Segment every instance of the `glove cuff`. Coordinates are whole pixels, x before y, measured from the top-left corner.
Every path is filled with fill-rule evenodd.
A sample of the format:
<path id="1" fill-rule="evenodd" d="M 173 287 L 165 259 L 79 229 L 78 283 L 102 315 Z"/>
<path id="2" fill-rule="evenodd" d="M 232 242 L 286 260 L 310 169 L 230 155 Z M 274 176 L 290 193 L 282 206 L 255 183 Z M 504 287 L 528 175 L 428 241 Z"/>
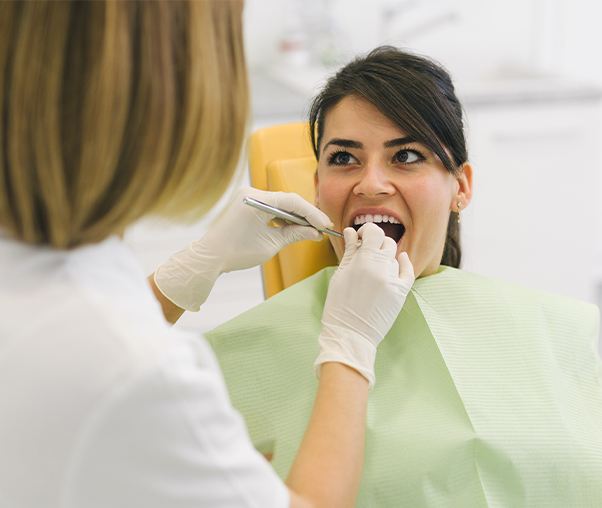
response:
<path id="1" fill-rule="evenodd" d="M 335 362 L 344 364 L 352 368 L 358 372 L 368 380 L 370 389 L 372 389 L 375 383 L 374 366 L 377 348 L 369 341 L 360 335 L 342 327 L 328 325 L 330 326 L 324 326 L 318 340 L 320 349 L 319 355 L 314 363 L 314 368 L 317 376 L 319 379 L 320 368 L 321 364 L 328 362 Z"/>

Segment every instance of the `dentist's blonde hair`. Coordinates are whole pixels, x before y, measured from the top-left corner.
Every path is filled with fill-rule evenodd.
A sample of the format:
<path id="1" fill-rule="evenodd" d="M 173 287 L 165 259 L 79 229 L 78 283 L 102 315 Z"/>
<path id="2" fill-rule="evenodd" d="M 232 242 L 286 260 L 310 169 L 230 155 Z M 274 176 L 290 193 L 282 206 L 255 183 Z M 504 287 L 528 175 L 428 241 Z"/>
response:
<path id="1" fill-rule="evenodd" d="M 248 91 L 242 40 L 241 0 L 113 2 L 109 1 L 80 2 L 68 1 L 0 2 L 0 229 L 23 242 L 66 248 L 99 241 L 112 234 L 122 232 L 130 223 L 150 213 L 177 218 L 202 215 L 217 201 L 229 183 L 239 158 L 248 112 Z"/>

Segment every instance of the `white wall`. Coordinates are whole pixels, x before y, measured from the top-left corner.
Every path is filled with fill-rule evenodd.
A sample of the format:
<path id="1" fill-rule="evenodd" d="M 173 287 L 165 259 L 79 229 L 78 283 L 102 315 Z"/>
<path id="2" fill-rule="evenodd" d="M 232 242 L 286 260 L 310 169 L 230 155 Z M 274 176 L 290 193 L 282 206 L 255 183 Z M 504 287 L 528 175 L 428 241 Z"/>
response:
<path id="1" fill-rule="evenodd" d="M 602 81 L 602 66 L 597 63 L 597 48 L 602 47 L 602 34 L 598 27 L 602 14 L 602 4 L 589 0 L 506 0 L 502 2 L 490 0 L 245 0 L 245 40 L 250 68 L 264 67 L 278 61 L 278 43 L 294 30 L 303 29 L 309 37 L 308 45 L 316 36 L 316 31 L 330 28 L 342 59 L 359 52 L 366 51 L 379 44 L 386 43 L 408 46 L 438 59 L 448 66 L 457 77 L 491 73 L 510 68 L 525 68 L 535 71 L 557 72 Z M 387 7 L 395 14 L 389 16 L 388 33 L 383 32 L 382 14 Z"/>

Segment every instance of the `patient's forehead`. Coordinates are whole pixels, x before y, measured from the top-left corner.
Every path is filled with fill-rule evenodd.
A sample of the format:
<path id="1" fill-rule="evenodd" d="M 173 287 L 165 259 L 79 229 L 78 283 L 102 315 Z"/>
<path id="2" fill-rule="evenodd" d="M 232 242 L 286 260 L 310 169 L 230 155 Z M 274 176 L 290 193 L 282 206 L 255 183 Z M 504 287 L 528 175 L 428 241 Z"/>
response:
<path id="1" fill-rule="evenodd" d="M 365 99 L 354 96 L 347 96 L 329 110 L 325 117 L 322 147 L 331 137 L 359 140 L 373 138 L 393 139 L 406 136 L 405 132 L 375 106 Z"/>

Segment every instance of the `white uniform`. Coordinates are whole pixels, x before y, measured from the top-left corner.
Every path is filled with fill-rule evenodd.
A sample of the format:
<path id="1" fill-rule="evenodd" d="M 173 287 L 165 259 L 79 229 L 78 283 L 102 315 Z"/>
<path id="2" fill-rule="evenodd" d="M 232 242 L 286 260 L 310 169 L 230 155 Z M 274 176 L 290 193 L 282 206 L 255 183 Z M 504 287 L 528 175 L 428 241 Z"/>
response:
<path id="1" fill-rule="evenodd" d="M 289 506 L 289 493 L 264 459 L 252 448 L 242 419 L 231 407 L 215 358 L 204 339 L 171 328 L 165 321 L 143 273 L 128 249 L 116 237 L 96 245 L 65 252 L 31 247 L 0 237 L 0 508 L 30 508 L 281 507 Z"/>

